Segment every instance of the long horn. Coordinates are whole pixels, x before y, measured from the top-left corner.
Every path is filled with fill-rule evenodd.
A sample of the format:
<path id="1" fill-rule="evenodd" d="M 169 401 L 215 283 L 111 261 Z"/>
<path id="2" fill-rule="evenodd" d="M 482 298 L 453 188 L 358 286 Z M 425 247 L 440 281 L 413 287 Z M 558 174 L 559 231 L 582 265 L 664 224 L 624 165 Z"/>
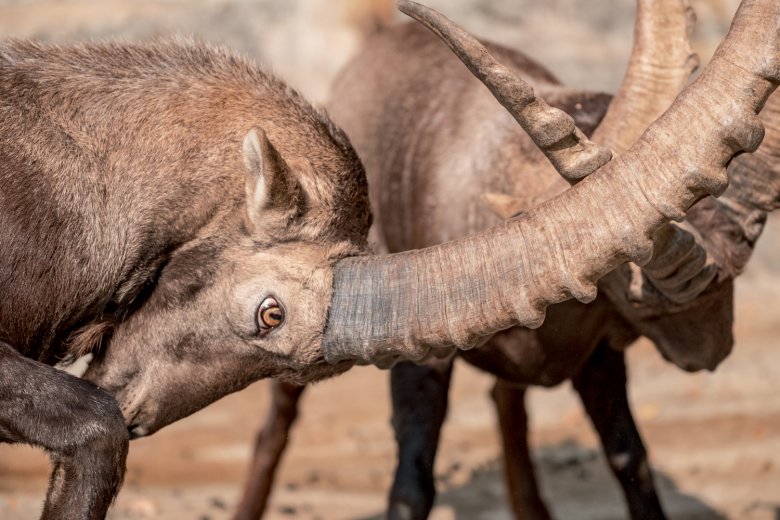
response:
<path id="1" fill-rule="evenodd" d="M 515 325 L 540 326 L 547 306 L 573 297 L 586 302 L 596 297 L 595 280 L 625 261 L 646 262 L 651 258 L 653 232 L 668 219 L 681 219 L 692 204 L 709 194 L 719 195 L 727 186 L 726 166 L 737 153 L 756 150 L 764 135 L 758 113 L 780 80 L 780 5 L 774 0 L 743 0 L 728 35 L 701 76 L 684 90 L 669 110 L 655 122 L 627 152 L 558 197 L 522 215 L 474 236 L 422 250 L 376 257 L 356 257 L 340 260 L 334 267 L 334 294 L 323 340 L 324 357 L 331 362 L 346 359 L 382 362 L 394 356 L 421 358 L 433 347 L 454 346 L 463 349 L 473 347 L 492 333 Z M 507 79 L 488 69 L 481 72 L 498 86 Z"/>
<path id="2" fill-rule="evenodd" d="M 694 226 L 661 226 L 654 240 L 656 245 L 653 259 L 643 267 L 649 281 L 670 300 L 679 303 L 691 300 L 702 292 L 716 276 L 720 279 L 737 276 L 744 268 L 766 221 L 768 212 L 780 207 L 780 95 L 771 96 L 761 114 L 766 130 L 766 136 L 760 148 L 754 153 L 738 157 L 730 166 L 730 187 L 719 201 L 708 201 L 695 218 L 720 218 L 707 209 L 724 210 L 731 222 L 722 222 L 706 240 L 699 237 Z M 695 68 L 698 60 L 691 50 L 689 39 L 695 17 L 686 0 L 638 0 L 635 45 L 625 79 L 601 124 L 592 137 L 594 141 L 610 146 L 618 154 L 634 135 L 638 137 L 654 113 L 668 106 Z M 739 227 L 735 234 L 733 223 Z"/>
<path id="3" fill-rule="evenodd" d="M 686 0 L 638 0 L 634 45 L 625 77 L 603 120 L 593 135 L 593 141 L 606 145 L 617 153 L 623 153 L 657 117 L 670 106 L 700 62 L 691 47 L 690 36 L 695 24 L 695 13 Z M 486 86 L 529 134 L 563 178 L 573 185 L 594 171 L 594 166 L 610 157 L 608 150 L 588 140 L 568 115 L 535 97 L 532 88 L 509 69 L 494 60 L 481 43 L 468 33 L 450 22 L 443 15 L 419 4 L 402 0 L 398 8 L 440 36 L 466 65 Z M 685 229 L 668 223 L 657 230 L 655 257 L 645 266 L 648 279 L 670 300 L 679 304 L 690 300 L 702 292 L 717 275 L 717 266 L 691 228 Z M 545 137 L 554 126 L 560 130 L 552 140 Z"/>
<path id="4" fill-rule="evenodd" d="M 533 88 L 505 66 L 494 59 L 480 42 L 466 31 L 438 12 L 415 2 L 403 0 L 398 2 L 399 10 L 420 22 L 440 37 L 454 52 L 476 77 L 480 79 L 527 133 L 563 177 L 573 183 L 591 174 L 611 159 L 611 152 L 606 148 L 591 142 L 575 124 L 573 118 L 561 110 L 549 106 L 546 102 L 535 95 Z"/>
<path id="5" fill-rule="evenodd" d="M 607 146 L 616 154 L 623 153 L 638 139 L 648 126 L 670 106 L 700 63 L 692 48 L 690 38 L 695 25 L 696 14 L 687 0 L 638 0 L 634 32 L 634 43 L 625 76 L 602 121 L 592 135 L 594 141 Z M 660 227 L 654 238 L 655 246 L 653 258 L 640 270 L 632 271 L 633 275 L 641 277 L 644 272 L 650 282 L 669 300 L 679 304 L 689 301 L 703 292 L 718 273 L 718 265 L 704 245 L 694 227 L 667 224 Z"/>
<path id="6" fill-rule="evenodd" d="M 757 152 L 740 156 L 733 161 L 729 169 L 730 185 L 722 197 L 714 203 L 725 210 L 731 221 L 738 226 L 738 233 L 730 233 L 716 251 L 722 256 L 718 260 L 718 264 L 723 266 L 724 275 L 735 277 L 743 270 L 762 231 L 769 212 L 780 208 L 780 93 L 775 93 L 770 97 L 761 113 L 761 119 L 766 128 L 765 137 Z"/>
<path id="7" fill-rule="evenodd" d="M 690 38 L 695 25 L 695 13 L 687 0 L 638 0 L 634 32 L 634 44 L 625 76 L 604 118 L 592 136 L 593 141 L 610 147 L 615 154 L 623 153 L 637 140 L 648 126 L 670 106 L 700 62 L 692 48 Z M 719 266 L 705 247 L 694 227 L 668 224 L 659 228 L 654 239 L 655 247 L 653 259 L 640 270 L 632 271 L 633 275 L 641 277 L 644 272 L 649 280 L 662 294 L 675 303 L 690 301 L 704 291 L 717 274 Z"/>
<path id="8" fill-rule="evenodd" d="M 699 63 L 698 57 L 692 49 L 690 39 L 695 23 L 695 14 L 687 0 L 637 0 L 633 48 L 624 78 L 601 123 L 591 136 L 592 140 L 610 148 L 615 153 L 623 153 L 637 140 L 647 127 L 670 106 L 687 82 Z"/>

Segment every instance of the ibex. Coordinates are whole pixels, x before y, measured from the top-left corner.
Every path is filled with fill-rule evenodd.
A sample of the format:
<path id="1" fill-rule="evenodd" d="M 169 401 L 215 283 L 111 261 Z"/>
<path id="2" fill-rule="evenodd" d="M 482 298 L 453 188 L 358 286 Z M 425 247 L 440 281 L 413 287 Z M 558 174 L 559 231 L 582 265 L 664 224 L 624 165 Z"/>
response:
<path id="1" fill-rule="evenodd" d="M 732 167 L 737 179 L 723 204 L 708 199 L 693 209 L 685 234 L 673 231 L 643 274 L 626 267 L 602 279 L 602 294 L 588 306 L 574 301 L 550 307 L 545 323 L 537 330 L 514 328 L 497 334 L 482 348 L 461 353 L 467 361 L 498 376 L 494 393 L 504 437 L 506 469 L 513 509 L 522 518 L 550 518 L 535 485 L 525 434 L 527 426 L 523 398 L 527 384 L 554 385 L 571 377 L 597 429 L 627 499 L 632 518 L 663 518 L 642 442 L 628 407 L 623 349 L 641 335 L 649 336 L 665 356 L 687 370 L 713 369 L 732 349 L 732 282 L 746 262 L 767 212 L 780 201 L 780 101 L 774 98 L 768 113 L 771 133 L 757 155 L 741 157 Z M 392 29 L 378 38 L 350 64 L 333 87 L 332 115 L 347 130 L 366 166 L 376 221 L 374 231 L 381 246 L 393 251 L 421 248 L 475 232 L 496 222 L 478 198 L 488 192 L 487 202 L 511 215 L 559 193 L 567 186 L 479 81 L 472 77 L 438 40 L 417 25 Z M 608 96 L 563 88 L 551 73 L 518 52 L 488 44 L 488 50 L 516 73 L 531 79 L 540 96 L 571 113 L 585 131 L 597 130 L 595 139 L 622 153 L 673 99 L 690 74 L 694 63 L 687 38 L 692 16 L 685 2 L 639 2 L 635 47 L 627 75 L 605 118 Z M 399 365 L 392 370 L 394 425 L 400 446 L 399 464 L 390 498 L 390 518 L 426 518 L 434 499 L 433 461 L 446 406 L 451 363 L 439 361 L 426 366 Z M 265 506 L 276 466 L 285 445 L 303 387 L 275 382 L 268 423 L 257 439 L 256 455 L 236 519 L 259 518 Z M 466 37 L 447 25 L 433 27 L 475 69 L 489 58 L 457 47 Z M 689 240 L 698 230 L 703 251 Z M 491 79 L 479 68 L 475 73 L 491 87 Z"/>
<path id="2" fill-rule="evenodd" d="M 45 519 L 102 518 L 121 483 L 128 438 L 148 434 L 260 378 L 273 376 L 299 384 L 343 372 L 357 361 L 387 364 L 398 358 L 421 359 L 438 347 L 468 349 L 508 326 L 540 326 L 546 306 L 574 297 L 587 302 L 596 297 L 596 280 L 625 261 L 648 262 L 652 255 L 654 231 L 670 219 L 680 219 L 697 200 L 726 189 L 726 166 L 735 154 L 756 149 L 764 134 L 757 114 L 780 79 L 777 33 L 780 7 L 770 0 L 747 0 L 728 39 L 706 71 L 627 153 L 612 161 L 608 151 L 589 142 L 568 117 L 545 104 L 519 78 L 482 71 L 555 164 L 583 181 L 554 200 L 471 237 L 418 251 L 391 255 L 367 256 L 366 237 L 370 221 L 366 181 L 362 165 L 344 133 L 295 93 L 250 62 L 225 50 L 190 42 L 143 44 L 84 44 L 58 48 L 19 40 L 0 43 L 0 289 L 0 336 L 2 368 L 0 426 L 2 440 L 39 446 L 53 455 L 55 466 L 43 513 Z M 89 352 L 96 354 L 82 382 L 49 366 L 56 360 Z M 683 128 L 683 121 L 700 120 L 697 128 Z"/>

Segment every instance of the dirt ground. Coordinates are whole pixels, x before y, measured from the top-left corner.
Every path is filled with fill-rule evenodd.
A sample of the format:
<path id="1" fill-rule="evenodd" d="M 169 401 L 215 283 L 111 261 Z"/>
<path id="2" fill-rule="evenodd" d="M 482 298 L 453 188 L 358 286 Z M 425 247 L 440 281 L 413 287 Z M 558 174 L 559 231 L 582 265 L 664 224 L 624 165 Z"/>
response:
<path id="1" fill-rule="evenodd" d="M 629 349 L 630 394 L 669 517 L 681 520 L 780 520 L 780 218 L 774 219 L 748 270 L 737 285 L 736 351 L 712 374 L 685 374 L 664 362 L 647 342 Z M 261 58 L 316 98 L 321 98 L 330 77 L 360 39 L 338 24 L 349 18 L 328 19 L 329 27 L 342 36 L 329 36 L 329 61 L 320 57 L 322 32 L 308 31 L 321 16 L 314 2 L 197 0 L 193 1 L 108 0 L 104 2 L 33 0 L 0 0 L 0 34 L 64 40 L 88 36 L 140 38 L 180 31 L 201 34 L 207 39 L 221 39 Z M 267 518 L 276 519 L 381 519 L 394 465 L 395 448 L 390 427 L 387 372 L 363 367 L 312 388 L 304 398 L 302 416 L 294 432 Z M 113 520 L 148 519 L 222 520 L 230 517 L 246 470 L 253 437 L 263 420 L 268 406 L 268 384 L 261 382 L 157 433 L 132 443 L 126 484 L 109 518 Z M 439 0 L 428 3 L 441 7 L 479 33 L 489 27 L 494 38 L 527 47 L 571 83 L 613 89 L 623 69 L 622 64 L 629 49 L 631 1 L 593 2 L 583 11 L 582 0 L 526 1 L 520 17 L 513 1 Z M 568 384 L 553 390 L 533 389 L 530 394 L 534 453 L 545 497 L 559 520 L 609 520 L 627 517 L 621 496 L 599 452 L 595 436 Z M 462 363 L 456 368 L 449 414 L 436 467 L 439 493 L 433 519 L 509 519 L 500 472 L 494 414 L 487 394 L 492 379 Z M 31 448 L 0 446 L 0 520 L 37 519 L 46 485 L 48 459 Z M 733 10 L 733 0 L 697 0 L 702 26 L 696 43 L 705 53 Z M 289 5 L 299 6 L 299 18 L 290 14 Z M 263 15 L 273 26 L 262 26 Z M 561 45 L 539 44 L 550 39 Z"/>

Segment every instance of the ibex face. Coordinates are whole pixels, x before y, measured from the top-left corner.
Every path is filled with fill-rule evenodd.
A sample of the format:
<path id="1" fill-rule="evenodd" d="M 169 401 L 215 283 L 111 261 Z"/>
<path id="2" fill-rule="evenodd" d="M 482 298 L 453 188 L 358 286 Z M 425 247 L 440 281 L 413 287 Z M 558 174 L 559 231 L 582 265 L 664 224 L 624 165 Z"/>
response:
<path id="1" fill-rule="evenodd" d="M 109 347 L 92 362 L 86 377 L 114 394 L 121 407 L 133 437 L 147 435 L 176 420 L 188 415 L 227 394 L 265 377 L 286 377 L 296 381 L 319 379 L 345 370 L 352 364 L 328 365 L 321 361 L 319 346 L 333 283 L 327 248 L 311 243 L 295 242 L 261 249 L 249 236 L 220 246 L 204 243 L 175 254 L 162 274 L 156 291 L 144 306 L 117 329 Z"/>
<path id="2" fill-rule="evenodd" d="M 260 378 L 277 377 L 302 382 L 336 374 L 351 366 L 350 362 L 332 365 L 325 363 L 319 351 L 333 286 L 332 264 L 339 255 L 360 253 L 364 249 L 367 226 L 332 227 L 324 212 L 334 196 L 327 185 L 313 186 L 313 165 L 299 157 L 286 162 L 261 130 L 252 129 L 245 137 L 242 150 L 235 149 L 236 156 L 243 155 L 242 175 L 246 178 L 245 203 L 186 245 L 173 252 L 144 305 L 116 328 L 110 346 L 92 362 L 85 377 L 116 395 L 133 437 L 149 434 Z M 328 164 L 350 170 L 359 186 L 363 173 L 359 162 L 352 156 L 344 158 L 339 150 L 311 149 L 315 154 L 328 155 Z M 354 201 L 359 211 L 361 200 Z"/>
<path id="3" fill-rule="evenodd" d="M 685 371 L 714 370 L 731 352 L 734 341 L 732 330 L 733 322 L 733 279 L 729 278 L 711 283 L 705 291 L 689 302 L 675 304 L 666 299 L 651 285 L 646 283 L 639 301 L 633 297 L 631 271 L 627 268 L 617 270 L 603 279 L 600 285 L 611 302 L 616 312 L 634 328 L 637 333 L 652 340 L 664 358 Z"/>
<path id="4" fill-rule="evenodd" d="M 115 394 L 135 435 L 149 433 L 261 377 L 278 376 L 302 382 L 341 372 L 352 363 L 326 364 L 321 345 L 333 293 L 333 267 L 342 257 L 365 254 L 370 215 L 364 169 L 342 131 L 290 89 L 249 62 L 229 52 L 193 42 L 164 42 L 132 45 L 94 44 L 57 48 L 26 42 L 0 43 L 0 246 L 0 340 L 41 361 L 98 351 L 86 378 Z"/>

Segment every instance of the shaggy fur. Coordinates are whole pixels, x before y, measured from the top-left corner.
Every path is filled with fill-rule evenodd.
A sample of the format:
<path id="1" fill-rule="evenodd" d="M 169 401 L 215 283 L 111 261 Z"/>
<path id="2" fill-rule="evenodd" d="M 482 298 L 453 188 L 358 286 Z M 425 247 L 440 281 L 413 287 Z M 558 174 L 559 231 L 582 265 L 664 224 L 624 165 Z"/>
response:
<path id="1" fill-rule="evenodd" d="M 58 47 L 26 41 L 0 42 L 0 313 L 3 375 L 0 392 L 5 399 L 29 402 L 29 407 L 0 414 L 1 440 L 28 443 L 48 449 L 57 461 L 43 518 L 102 518 L 121 482 L 129 428 L 133 437 L 146 434 L 262 377 L 279 376 L 302 382 L 339 373 L 352 363 L 326 364 L 319 347 L 332 291 L 331 266 L 342 257 L 364 253 L 370 220 L 366 181 L 362 166 L 346 137 L 322 111 L 313 108 L 299 95 L 246 59 L 227 50 L 186 39 L 145 44 L 95 43 Z M 115 394 L 118 404 L 100 389 L 44 365 L 90 353 L 96 354 L 86 377 Z M 257 328 L 258 306 L 271 295 L 287 313 L 281 326 L 267 334 Z M 69 413 L 72 430 L 60 431 L 61 414 Z M 57 414 L 45 411 L 54 402 L 61 408 Z M 58 435 L 67 449 L 51 442 Z"/>

